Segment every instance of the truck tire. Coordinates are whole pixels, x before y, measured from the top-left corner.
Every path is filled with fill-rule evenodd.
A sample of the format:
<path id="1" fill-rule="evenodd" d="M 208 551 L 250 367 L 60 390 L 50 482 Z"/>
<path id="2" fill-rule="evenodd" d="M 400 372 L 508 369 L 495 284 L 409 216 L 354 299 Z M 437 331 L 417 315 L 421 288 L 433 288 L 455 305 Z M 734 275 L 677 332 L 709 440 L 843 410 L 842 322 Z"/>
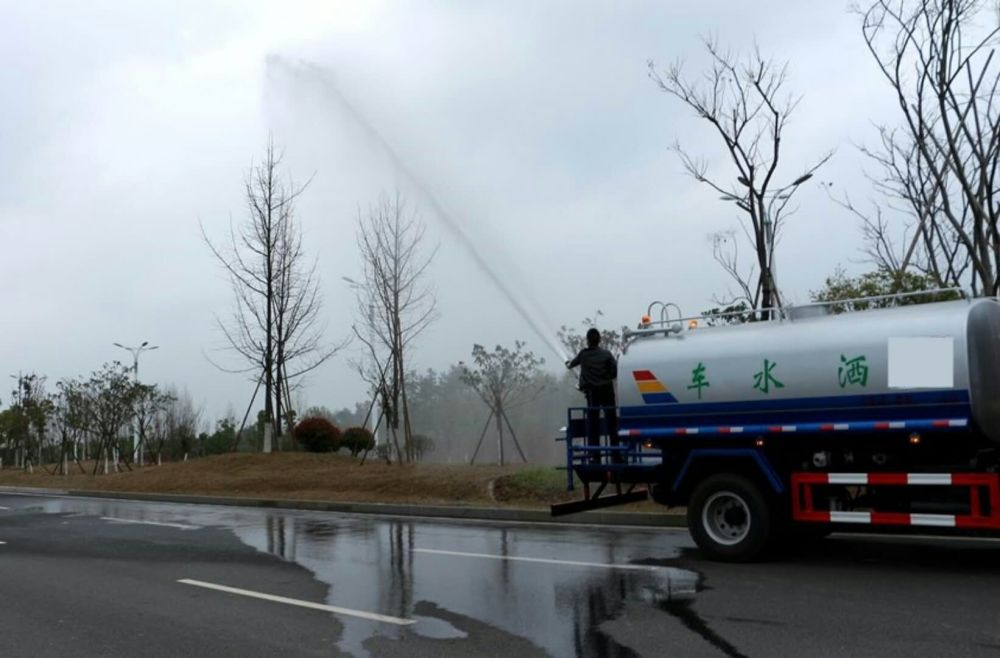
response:
<path id="1" fill-rule="evenodd" d="M 768 546 L 772 531 L 772 512 L 760 490 L 755 484 L 743 476 L 732 474 L 720 474 L 709 477 L 697 485 L 690 498 L 687 511 L 687 522 L 691 535 L 704 554 L 711 559 L 734 562 L 750 561 L 760 557 Z"/>

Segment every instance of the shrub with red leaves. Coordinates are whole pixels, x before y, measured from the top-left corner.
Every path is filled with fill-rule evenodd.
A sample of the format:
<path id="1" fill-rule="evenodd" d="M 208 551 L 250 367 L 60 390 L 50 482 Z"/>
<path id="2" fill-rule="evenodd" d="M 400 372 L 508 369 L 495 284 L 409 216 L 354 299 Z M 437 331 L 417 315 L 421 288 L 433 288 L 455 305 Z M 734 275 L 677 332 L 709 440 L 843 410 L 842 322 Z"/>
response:
<path id="1" fill-rule="evenodd" d="M 341 432 L 335 425 L 325 418 L 317 417 L 302 419 L 294 428 L 292 434 L 296 441 L 306 450 L 310 452 L 335 452 L 341 448 Z"/>

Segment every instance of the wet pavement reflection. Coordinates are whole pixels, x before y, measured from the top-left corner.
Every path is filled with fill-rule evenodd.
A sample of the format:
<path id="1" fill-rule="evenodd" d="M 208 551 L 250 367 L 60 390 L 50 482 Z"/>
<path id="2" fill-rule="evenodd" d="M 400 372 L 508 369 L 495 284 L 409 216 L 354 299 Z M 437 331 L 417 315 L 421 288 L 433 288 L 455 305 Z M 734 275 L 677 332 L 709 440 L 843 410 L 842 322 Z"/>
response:
<path id="1" fill-rule="evenodd" d="M 327 604 L 416 620 L 411 626 L 393 626 L 351 617 L 337 618 L 344 628 L 337 647 L 356 656 L 377 656 L 393 645 L 430 652 L 440 643 L 461 643 L 484 627 L 506 638 L 512 655 L 636 656 L 635 652 L 602 631 L 602 624 L 619 616 L 626 605 L 644 605 L 662 615 L 674 617 L 695 632 L 705 635 L 689 605 L 699 588 L 699 574 L 663 564 L 691 544 L 685 533 L 655 530 L 469 523 L 273 510 L 159 504 L 65 498 L 38 498 L 32 507 L 51 514 L 77 514 L 135 521 L 227 529 L 248 546 L 303 567 L 328 586 Z M 716 642 L 716 647 L 728 654 L 727 647 Z"/>

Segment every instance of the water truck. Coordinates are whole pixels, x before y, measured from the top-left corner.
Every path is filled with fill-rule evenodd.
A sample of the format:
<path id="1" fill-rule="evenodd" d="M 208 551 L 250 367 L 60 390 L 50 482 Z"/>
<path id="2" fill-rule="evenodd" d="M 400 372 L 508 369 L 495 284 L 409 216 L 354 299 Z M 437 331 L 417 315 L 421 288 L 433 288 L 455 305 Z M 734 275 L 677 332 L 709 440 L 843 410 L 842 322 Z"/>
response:
<path id="1" fill-rule="evenodd" d="M 662 303 L 658 321 L 649 321 L 654 307 L 636 329 L 628 331 L 617 374 L 618 442 L 602 435 L 600 446 L 587 445 L 586 408 L 570 408 L 564 436 L 569 488 L 574 489 L 574 475 L 582 485 L 584 499 L 552 506 L 554 516 L 652 498 L 668 506 L 687 506 L 687 525 L 701 551 L 715 560 L 744 561 L 760 558 L 780 542 L 837 531 L 913 530 L 972 534 L 1000 531 L 1000 300 L 986 298 L 912 304 L 912 294 L 852 300 L 848 307 L 894 305 L 886 308 L 841 312 L 842 304 L 818 304 L 767 311 L 765 320 L 730 324 L 726 316 L 683 317 Z"/>

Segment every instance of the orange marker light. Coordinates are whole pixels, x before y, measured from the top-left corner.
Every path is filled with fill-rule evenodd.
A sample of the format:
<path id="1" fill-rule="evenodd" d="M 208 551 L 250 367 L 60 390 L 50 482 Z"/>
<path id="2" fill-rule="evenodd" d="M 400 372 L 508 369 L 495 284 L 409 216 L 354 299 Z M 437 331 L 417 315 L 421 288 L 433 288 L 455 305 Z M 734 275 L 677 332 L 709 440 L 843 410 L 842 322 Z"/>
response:
<path id="1" fill-rule="evenodd" d="M 910 435 L 909 440 L 910 445 L 919 445 L 921 442 L 921 436 L 915 433 Z"/>
<path id="2" fill-rule="evenodd" d="M 755 442 L 755 446 L 759 448 L 760 448 L 764 447 L 765 443 L 766 442 L 762 439 L 757 439 Z"/>
<path id="3" fill-rule="evenodd" d="M 688 326 L 689 329 L 697 329 L 699 325 L 699 321 L 697 319 L 693 319 L 689 321 Z"/>
<path id="4" fill-rule="evenodd" d="M 648 327 L 651 323 L 651 317 L 648 315 L 643 315 L 641 318 L 640 322 L 640 326 L 643 327 Z"/>

